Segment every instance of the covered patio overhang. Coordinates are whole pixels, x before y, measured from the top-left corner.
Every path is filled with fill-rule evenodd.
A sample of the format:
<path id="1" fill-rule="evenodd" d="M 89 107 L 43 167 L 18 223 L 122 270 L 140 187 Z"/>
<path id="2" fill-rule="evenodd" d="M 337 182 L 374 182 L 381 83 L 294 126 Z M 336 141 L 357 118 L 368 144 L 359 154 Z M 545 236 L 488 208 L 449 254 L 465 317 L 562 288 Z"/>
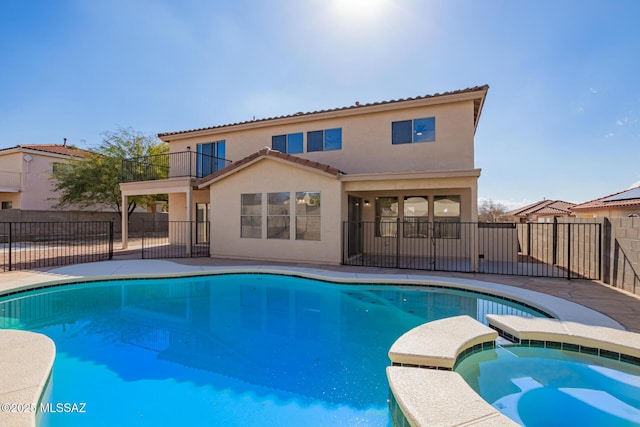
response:
<path id="1" fill-rule="evenodd" d="M 120 187 L 122 198 L 122 207 L 128 206 L 128 199 L 132 196 L 137 196 L 163 194 L 181 193 L 185 194 L 186 200 L 187 218 L 192 218 L 193 213 L 191 203 L 193 191 L 196 186 L 196 179 L 188 177 L 182 177 L 178 178 L 172 178 L 163 180 L 145 181 L 139 182 L 121 183 Z M 122 249 L 128 249 L 128 213 L 126 208 L 123 208 L 122 217 Z M 186 245 L 189 249 L 190 244 Z"/>
<path id="2" fill-rule="evenodd" d="M 341 177 L 345 197 L 354 194 L 375 196 L 382 193 L 396 191 L 445 190 L 450 189 L 462 189 L 469 192 L 467 214 L 465 220 L 471 222 L 477 221 L 477 181 L 481 173 L 481 169 L 473 169 L 469 170 L 456 170 L 421 172 L 389 173 L 346 175 Z"/>
<path id="3" fill-rule="evenodd" d="M 390 241 L 383 239 L 392 236 L 397 237 L 395 253 L 400 254 L 405 249 L 415 246 L 414 236 L 405 236 L 405 232 L 399 233 L 400 227 L 406 231 L 416 217 L 420 217 L 426 223 L 444 221 L 469 224 L 477 222 L 478 198 L 477 182 L 481 173 L 480 169 L 462 170 L 346 175 L 341 177 L 343 204 L 342 216 L 348 235 L 349 242 L 346 247 L 350 254 L 367 253 L 371 251 L 362 250 L 365 246 L 374 251 L 394 251 L 388 248 Z M 471 271 L 476 271 L 478 259 L 478 240 L 477 233 L 462 233 L 462 241 L 459 236 L 452 240 L 435 237 L 434 248 L 449 247 L 468 252 L 465 256 L 469 259 Z M 383 222 L 387 224 L 390 218 L 395 218 L 396 223 L 383 229 Z M 409 225 L 403 225 L 409 215 Z M 460 224 L 455 230 L 463 230 Z M 431 232 L 423 235 L 436 236 Z"/>

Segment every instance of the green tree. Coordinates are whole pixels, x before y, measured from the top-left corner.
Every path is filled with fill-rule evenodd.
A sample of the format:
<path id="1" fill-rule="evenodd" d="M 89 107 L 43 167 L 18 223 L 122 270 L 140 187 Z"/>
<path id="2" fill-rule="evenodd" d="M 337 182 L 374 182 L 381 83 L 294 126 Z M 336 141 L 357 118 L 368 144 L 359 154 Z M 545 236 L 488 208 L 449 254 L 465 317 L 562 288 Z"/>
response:
<path id="1" fill-rule="evenodd" d="M 478 209 L 478 222 L 498 222 L 498 217 L 506 212 L 506 207 L 503 205 L 492 200 L 484 200 L 480 205 Z"/>
<path id="2" fill-rule="evenodd" d="M 122 216 L 121 195 L 119 184 L 121 182 L 122 160 L 126 158 L 142 157 L 168 153 L 168 144 L 158 141 L 155 137 L 147 136 L 130 128 L 121 128 L 114 132 L 107 131 L 103 135 L 103 140 L 100 145 L 89 150 L 93 153 L 84 159 L 61 164 L 55 169 L 52 175 L 55 190 L 58 196 L 57 208 L 76 206 L 82 208 L 100 205 L 110 208 Z M 127 209 L 130 214 L 138 206 L 147 206 L 158 200 L 166 200 L 166 195 L 129 197 Z"/>

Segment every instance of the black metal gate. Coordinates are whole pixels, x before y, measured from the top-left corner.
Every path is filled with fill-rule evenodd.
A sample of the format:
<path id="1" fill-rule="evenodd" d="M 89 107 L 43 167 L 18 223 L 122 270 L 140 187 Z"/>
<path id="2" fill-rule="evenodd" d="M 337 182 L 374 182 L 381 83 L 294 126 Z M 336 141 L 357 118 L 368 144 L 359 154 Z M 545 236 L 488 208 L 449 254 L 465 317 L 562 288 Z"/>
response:
<path id="1" fill-rule="evenodd" d="M 206 257 L 210 256 L 210 228 L 207 223 L 195 221 L 165 221 L 150 227 L 146 227 L 142 235 L 142 259 L 178 258 L 201 257 Z"/>
<path id="2" fill-rule="evenodd" d="M 347 221 L 343 225 L 343 264 L 349 265 L 459 272 L 474 272 L 530 276 L 600 279 L 602 252 L 601 223 L 535 223 L 527 224 L 505 223 L 471 223 L 386 220 L 382 217 L 380 221 L 366 222 Z"/>

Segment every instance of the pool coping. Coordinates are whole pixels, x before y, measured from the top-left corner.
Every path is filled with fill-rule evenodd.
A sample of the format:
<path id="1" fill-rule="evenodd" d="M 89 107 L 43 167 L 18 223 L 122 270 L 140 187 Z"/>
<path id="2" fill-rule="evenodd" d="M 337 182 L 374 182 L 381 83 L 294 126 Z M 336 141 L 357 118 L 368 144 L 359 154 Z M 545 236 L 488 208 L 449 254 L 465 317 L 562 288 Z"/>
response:
<path id="1" fill-rule="evenodd" d="M 0 346 L 3 350 L 0 354 L 0 412 L 3 419 L 2 425 L 32 427 L 36 427 L 41 400 L 49 384 L 55 358 L 56 350 L 54 342 L 48 337 L 39 333 L 16 330 L 2 330 L 0 334 Z"/>
<path id="2" fill-rule="evenodd" d="M 453 369 L 464 357 L 486 348 L 487 340 L 499 336 L 509 339 L 515 345 L 522 345 L 580 352 L 609 359 L 640 365 L 640 334 L 628 331 L 555 319 L 487 314 L 488 327 L 468 316 L 458 316 L 437 320 L 420 325 L 404 334 L 392 345 L 388 355 L 393 365 L 387 368 L 387 377 L 392 393 L 390 405 L 393 419 L 401 426 L 404 419 L 411 427 L 441 425 L 455 426 L 470 425 L 520 425 L 501 413 L 478 395 Z"/>
<path id="3" fill-rule="evenodd" d="M 608 316 L 589 308 L 561 298 L 526 289 L 485 281 L 437 276 L 401 274 L 353 273 L 328 270 L 319 268 L 266 266 L 262 265 L 232 266 L 187 266 L 169 261 L 149 260 L 129 260 L 125 261 L 106 261 L 58 268 L 43 272 L 32 272 L 24 277 L 0 283 L 0 297 L 30 290 L 82 283 L 117 280 L 129 280 L 135 278 L 170 278 L 191 277 L 221 274 L 240 274 L 259 273 L 295 276 L 335 283 L 374 285 L 414 286 L 466 290 L 524 304 L 563 321 L 569 321 L 621 330 L 625 328 Z M 37 413 L 34 413 L 11 425 L 35 427 Z M 36 402 L 28 402 L 37 405 L 42 397 L 48 383 L 44 381 L 40 386 Z M 46 378 L 51 375 L 55 354 L 55 343 L 51 342 L 53 346 L 53 355 Z M 6 373 L 9 365 L 0 363 L 0 377 Z M 6 338 L 8 330 L 0 330 L 0 340 Z M 25 389 L 33 385 L 26 380 L 23 385 Z M 34 346 L 32 353 L 38 353 L 40 347 Z"/>

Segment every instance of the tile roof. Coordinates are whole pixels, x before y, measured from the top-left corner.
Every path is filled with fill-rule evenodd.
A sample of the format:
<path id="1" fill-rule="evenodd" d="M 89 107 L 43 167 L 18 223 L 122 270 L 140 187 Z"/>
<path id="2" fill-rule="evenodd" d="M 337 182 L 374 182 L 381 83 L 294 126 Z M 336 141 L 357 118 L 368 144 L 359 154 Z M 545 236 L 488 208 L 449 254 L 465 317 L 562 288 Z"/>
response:
<path id="1" fill-rule="evenodd" d="M 476 92 L 488 91 L 489 85 L 483 85 L 481 86 L 476 86 L 463 89 L 421 96 L 411 97 L 401 99 L 361 104 L 357 102 L 353 105 L 310 112 L 300 112 L 293 114 L 266 118 L 250 120 L 245 121 L 202 128 L 180 131 L 160 133 L 158 135 L 159 138 L 176 135 L 184 134 L 194 132 L 210 130 L 252 123 L 265 122 L 273 120 L 304 116 L 308 116 L 316 114 L 349 110 L 381 105 L 433 98 Z M 477 106 L 474 106 L 474 114 L 478 116 L 482 106 L 480 102 Z M 475 121 L 477 122 L 477 116 Z"/>
<path id="2" fill-rule="evenodd" d="M 591 209 L 598 208 L 627 207 L 640 206 L 640 198 L 632 198 L 620 200 L 605 201 L 605 199 L 611 198 L 622 194 L 630 191 L 635 189 L 631 188 L 619 192 L 604 196 L 600 198 L 589 201 L 573 206 L 571 210 Z M 639 186 L 634 188 L 640 188 Z"/>
<path id="3" fill-rule="evenodd" d="M 570 209 L 575 204 L 557 200 L 543 200 L 509 212 L 505 213 L 504 216 L 526 217 L 530 215 L 570 215 L 571 213 Z"/>
<path id="4" fill-rule="evenodd" d="M 19 145 L 0 150 L 1 151 L 13 149 L 27 149 L 49 153 L 69 156 L 74 157 L 87 157 L 93 153 L 90 151 L 62 144 L 22 144 L 24 145 Z"/>
<path id="5" fill-rule="evenodd" d="M 228 175 L 234 171 L 246 167 L 258 159 L 267 157 L 276 158 L 292 163 L 296 165 L 314 169 L 337 177 L 344 173 L 337 169 L 328 165 L 320 163 L 274 150 L 268 147 L 266 147 L 236 162 L 234 162 L 214 173 L 202 178 L 196 183 L 198 186 L 203 185 L 222 176 Z"/>

